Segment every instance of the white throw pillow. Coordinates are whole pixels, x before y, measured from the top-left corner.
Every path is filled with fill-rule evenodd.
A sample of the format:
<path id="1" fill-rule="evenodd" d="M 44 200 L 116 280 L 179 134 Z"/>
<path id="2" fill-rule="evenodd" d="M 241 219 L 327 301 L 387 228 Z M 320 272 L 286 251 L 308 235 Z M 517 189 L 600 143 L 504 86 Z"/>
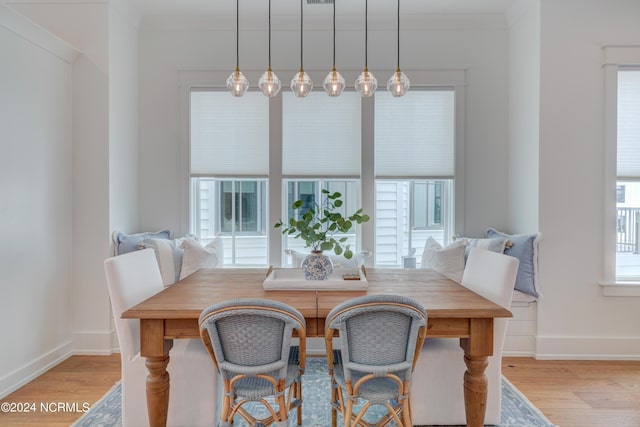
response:
<path id="1" fill-rule="evenodd" d="M 157 259 L 164 286 L 172 285 L 180 279 L 181 268 L 183 261 L 183 254 L 182 243 L 187 239 L 196 241 L 197 237 L 194 235 L 187 235 L 177 239 L 167 239 L 157 238 L 145 239 L 141 241 L 138 247 L 140 249 L 149 248 L 153 248 Z"/>
<path id="2" fill-rule="evenodd" d="M 184 251 L 180 276 L 181 280 L 202 268 L 216 268 L 221 267 L 224 260 L 222 240 L 219 236 L 203 247 L 200 242 L 193 240 L 187 240 L 183 241 L 182 247 Z"/>
<path id="3" fill-rule="evenodd" d="M 443 248 L 440 244 L 431 237 L 426 240 L 422 258 L 421 268 L 430 268 L 440 273 L 457 282 L 461 281 L 465 265 L 465 254 L 466 242 L 462 240 L 456 241 Z"/>
<path id="4" fill-rule="evenodd" d="M 477 247 L 486 250 L 492 251 L 498 253 L 504 253 L 506 248 L 511 248 L 511 243 L 508 238 L 504 237 L 484 238 L 478 238 L 458 237 L 455 241 L 461 240 L 466 242 L 465 257 L 465 262 L 469 255 L 471 248 Z"/>

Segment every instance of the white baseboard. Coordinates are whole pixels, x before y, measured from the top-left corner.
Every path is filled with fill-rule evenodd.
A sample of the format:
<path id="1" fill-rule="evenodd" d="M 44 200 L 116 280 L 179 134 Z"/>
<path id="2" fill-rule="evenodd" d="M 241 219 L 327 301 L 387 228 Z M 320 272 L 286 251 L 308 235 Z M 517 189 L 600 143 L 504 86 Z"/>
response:
<path id="1" fill-rule="evenodd" d="M 529 351 L 503 351 L 502 356 L 505 357 L 528 357 L 535 358 L 536 356 L 535 352 Z"/>
<path id="2" fill-rule="evenodd" d="M 640 338 L 608 337 L 574 337 L 568 336 L 560 337 L 538 336 L 536 339 L 536 353 L 534 358 L 542 360 L 640 360 Z"/>
<path id="3" fill-rule="evenodd" d="M 109 355 L 113 353 L 113 335 L 112 331 L 92 331 L 88 332 L 75 332 L 72 334 L 73 344 L 73 355 Z M 117 343 L 117 338 L 115 342 Z"/>
<path id="4" fill-rule="evenodd" d="M 72 355 L 72 342 L 69 341 L 41 356 L 24 364 L 20 367 L 11 372 L 0 379 L 0 399 L 1 399 L 29 382 L 48 370 L 66 359 Z"/>

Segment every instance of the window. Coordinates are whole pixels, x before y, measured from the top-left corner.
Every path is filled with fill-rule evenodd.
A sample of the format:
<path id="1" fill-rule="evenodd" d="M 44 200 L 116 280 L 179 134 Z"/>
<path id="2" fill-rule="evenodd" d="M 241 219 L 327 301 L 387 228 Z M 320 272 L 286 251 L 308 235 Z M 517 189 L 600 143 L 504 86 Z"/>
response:
<path id="1" fill-rule="evenodd" d="M 347 91 L 337 98 L 328 97 L 323 91 L 315 91 L 301 100 L 285 89 L 280 97 L 270 99 L 255 91 L 249 91 L 241 98 L 235 98 L 222 88 L 193 88 L 198 76 L 193 76 L 193 82 L 182 81 L 188 89 L 183 111 L 190 127 L 186 130 L 191 188 L 189 198 L 189 229 L 205 243 L 219 235 L 225 242 L 225 266 L 263 266 L 288 264 L 283 249 L 308 250 L 302 241 L 284 235 L 272 225 L 280 218 L 286 219 L 293 215 L 291 204 L 297 200 L 304 200 L 306 208 L 321 203 L 322 190 L 343 193 L 344 214 L 362 208 L 373 220 L 356 227 L 346 237 L 354 252 L 366 250 L 373 254 L 367 262 L 380 266 L 402 266 L 402 258 L 415 249 L 418 260 L 426 238 L 432 236 L 444 244 L 454 233 L 454 198 L 460 197 L 454 171 L 457 139 L 463 136 L 463 117 L 456 118 L 456 106 L 463 99 L 464 73 L 452 73 L 451 87 L 437 81 L 448 77 L 442 73 L 426 73 L 438 86 L 422 87 L 416 82 L 411 92 L 402 98 L 394 98 L 385 91 L 379 91 L 371 98 L 362 99 L 356 92 Z"/>
<path id="2" fill-rule="evenodd" d="M 225 265 L 250 266 L 261 266 L 268 264 L 267 219 L 267 198 L 269 114 L 268 99 L 258 92 L 249 92 L 242 98 L 235 98 L 223 91 L 194 91 L 190 93 L 190 137 L 191 213 L 190 230 L 206 243 L 218 235 L 224 240 Z"/>
<path id="3" fill-rule="evenodd" d="M 361 98 L 356 92 L 345 92 L 338 98 L 329 97 L 321 91 L 311 93 L 305 98 L 297 98 L 290 92 L 283 92 L 283 175 L 286 188 L 286 197 L 282 215 L 291 218 L 294 214 L 290 206 L 297 200 L 303 200 L 305 209 L 322 204 L 321 191 L 340 192 L 343 196 L 344 205 L 340 210 L 343 215 L 352 213 L 361 207 L 358 191 L 360 185 L 361 151 Z M 302 240 L 287 236 L 283 243 L 284 248 L 307 252 Z M 357 252 L 357 226 L 346 236 L 353 251 Z"/>
<path id="4" fill-rule="evenodd" d="M 616 252 L 616 277 L 620 279 L 640 279 L 640 273 L 640 70 L 630 69 L 620 69 L 618 73 L 617 114 L 617 167 L 616 206 L 617 213 Z"/>
<path id="5" fill-rule="evenodd" d="M 454 103 L 455 95 L 453 88 L 442 88 L 434 90 L 413 91 L 398 100 L 386 92 L 376 94 L 375 105 L 376 227 L 376 261 L 378 265 L 401 266 L 402 257 L 415 255 L 419 264 L 426 239 L 432 237 L 444 245 L 450 241 L 453 228 L 453 190 L 455 147 L 454 139 L 455 119 Z"/>
<path id="6" fill-rule="evenodd" d="M 412 210 L 411 215 L 411 228 L 417 230 L 438 229 L 442 229 L 442 200 L 444 181 L 412 181 L 410 189 Z"/>
<path id="7" fill-rule="evenodd" d="M 258 181 L 220 181 L 220 210 L 222 214 L 219 219 L 220 229 L 223 234 L 230 234 L 235 232 L 248 235 L 252 234 L 256 234 L 260 235 L 264 234 L 265 225 L 264 218 L 264 192 L 265 183 Z"/>
<path id="8" fill-rule="evenodd" d="M 640 296 L 640 215 L 640 116 L 640 45 L 608 45 L 603 47 L 604 57 L 603 67 L 605 88 L 604 95 L 604 134 L 605 138 L 604 167 L 605 209 L 604 213 L 603 238 L 605 250 L 604 254 L 602 290 L 604 296 Z"/>
<path id="9" fill-rule="evenodd" d="M 617 185 L 616 190 L 616 202 L 619 203 L 625 203 L 625 185 Z"/>
<path id="10" fill-rule="evenodd" d="M 302 215 L 310 208 L 323 203 L 322 190 L 326 190 L 331 193 L 338 192 L 342 193 L 343 207 L 336 209 L 345 216 L 349 215 L 359 209 L 359 201 L 358 194 L 359 180 L 327 180 L 286 180 L 285 184 L 287 188 L 287 195 L 285 204 L 288 218 L 294 217 L 294 213 L 291 206 L 295 201 L 300 200 L 304 201 L 303 209 L 299 210 L 297 214 Z M 301 239 L 296 239 L 291 236 L 286 236 L 285 244 L 285 248 L 304 252 L 308 252 L 308 248 L 304 247 L 305 243 Z M 348 239 L 344 245 L 350 245 L 353 251 L 357 246 L 356 231 L 354 227 L 349 234 L 340 234 L 340 237 L 347 237 Z"/>

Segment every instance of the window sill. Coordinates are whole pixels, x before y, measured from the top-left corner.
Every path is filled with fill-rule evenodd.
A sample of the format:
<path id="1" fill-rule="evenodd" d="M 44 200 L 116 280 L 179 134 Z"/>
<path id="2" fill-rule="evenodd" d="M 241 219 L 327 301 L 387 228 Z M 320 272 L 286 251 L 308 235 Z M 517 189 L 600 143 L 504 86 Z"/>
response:
<path id="1" fill-rule="evenodd" d="M 611 297 L 615 297 L 640 296 L 640 281 L 623 281 L 625 282 L 605 283 L 600 283 L 600 288 L 601 286 L 603 296 Z"/>

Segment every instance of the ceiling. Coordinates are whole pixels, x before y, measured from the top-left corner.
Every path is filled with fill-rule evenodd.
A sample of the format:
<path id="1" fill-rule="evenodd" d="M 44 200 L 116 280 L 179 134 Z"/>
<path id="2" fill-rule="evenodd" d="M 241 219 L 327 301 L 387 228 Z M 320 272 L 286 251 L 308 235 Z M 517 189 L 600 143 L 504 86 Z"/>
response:
<path id="1" fill-rule="evenodd" d="M 401 14 L 504 14 L 513 0 L 400 0 Z M 235 15 L 236 7 L 236 0 L 130 0 L 142 15 L 161 15 L 174 14 L 197 15 L 202 14 Z M 272 15 L 299 15 L 300 0 L 272 0 Z M 239 0 L 241 15 L 255 15 L 266 14 L 268 9 L 268 0 Z M 383 15 L 396 13 L 397 3 L 393 0 L 368 0 L 369 15 Z M 342 15 L 347 14 L 362 14 L 365 6 L 365 0 L 336 0 L 336 12 Z M 327 0 L 303 0 L 305 4 L 304 14 L 330 14 L 332 10 L 331 4 L 306 4 L 309 3 L 323 3 Z"/>

